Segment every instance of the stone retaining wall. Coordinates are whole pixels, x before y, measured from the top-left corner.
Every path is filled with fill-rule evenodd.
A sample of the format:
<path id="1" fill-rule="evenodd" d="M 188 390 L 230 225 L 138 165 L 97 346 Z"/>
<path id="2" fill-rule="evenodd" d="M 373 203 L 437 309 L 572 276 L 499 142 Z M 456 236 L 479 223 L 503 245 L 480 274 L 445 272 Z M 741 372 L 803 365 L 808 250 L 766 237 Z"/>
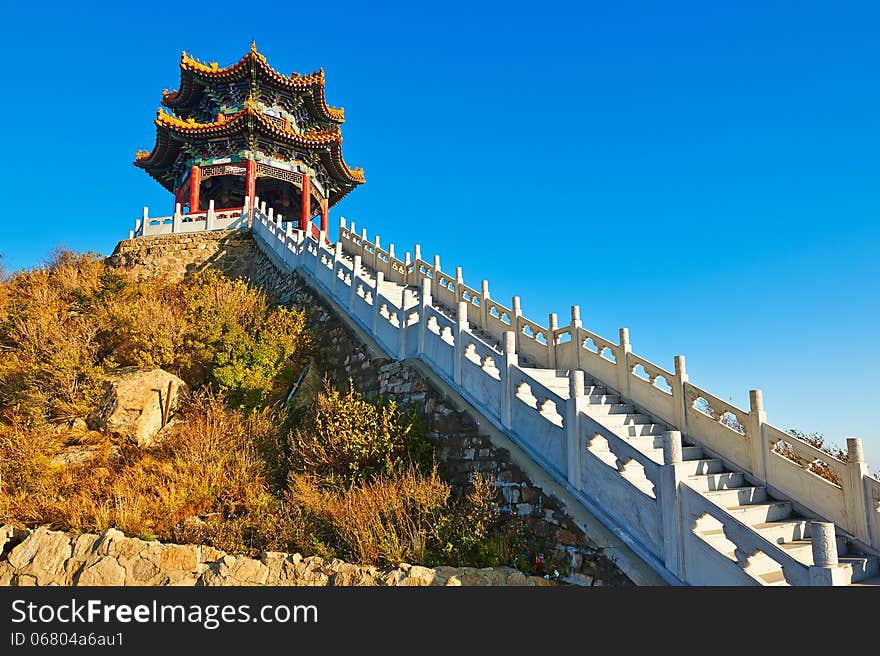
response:
<path id="1" fill-rule="evenodd" d="M 553 581 L 527 576 L 513 568 L 462 568 L 444 567 L 430 568 L 402 563 L 395 567 L 380 568 L 350 564 L 337 559 L 331 560 L 277 552 L 265 552 L 258 559 L 230 555 L 211 547 L 192 545 L 176 545 L 125 537 L 119 530 L 108 529 L 99 534 L 74 535 L 40 528 L 33 531 L 20 530 L 6 524 L 0 527 L 0 585 L 25 586 L 149 586 L 153 585 L 212 586 L 525 586 L 552 585 Z"/>
<path id="2" fill-rule="evenodd" d="M 182 279 L 188 274 L 208 267 L 217 268 L 232 277 L 246 277 L 256 248 L 249 231 L 214 231 L 141 237 L 121 241 L 107 260 L 111 265 L 149 275 L 162 273 L 176 280 Z"/>

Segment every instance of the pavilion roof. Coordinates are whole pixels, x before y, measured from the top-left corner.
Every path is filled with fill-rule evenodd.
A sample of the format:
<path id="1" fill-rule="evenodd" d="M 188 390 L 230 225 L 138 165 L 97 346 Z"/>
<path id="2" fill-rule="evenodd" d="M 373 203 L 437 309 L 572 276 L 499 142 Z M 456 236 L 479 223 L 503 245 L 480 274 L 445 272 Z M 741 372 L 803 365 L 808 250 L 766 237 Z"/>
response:
<path id="1" fill-rule="evenodd" d="M 331 107 L 327 104 L 324 95 L 324 69 L 305 75 L 295 73 L 284 75 L 270 67 L 265 57 L 257 49 L 253 42 L 250 51 L 236 63 L 227 67 L 219 67 L 216 62 L 204 63 L 188 54 L 184 51 L 181 56 L 180 69 L 181 80 L 179 88 L 175 91 L 166 91 L 163 95 L 162 104 L 170 109 L 176 110 L 185 109 L 197 105 L 205 87 L 209 86 L 254 80 L 278 89 L 292 92 L 304 99 L 312 115 L 319 119 L 339 124 L 344 123 L 344 109 Z"/>
<path id="2" fill-rule="evenodd" d="M 192 119 L 181 119 L 159 108 L 155 122 L 157 132 L 155 148 L 151 151 L 138 151 L 134 165 L 144 169 L 162 185 L 172 192 L 174 183 L 171 169 L 184 145 L 224 138 L 246 140 L 251 135 L 260 135 L 275 141 L 311 151 L 316 151 L 328 174 L 339 182 L 346 190 L 337 199 L 330 199 L 333 204 L 354 187 L 365 182 L 363 169 L 349 167 L 343 159 L 341 149 L 342 136 L 339 128 L 300 133 L 286 126 L 283 121 L 259 112 L 250 98 L 242 110 L 230 115 L 221 115 L 214 122 L 200 123 Z"/>

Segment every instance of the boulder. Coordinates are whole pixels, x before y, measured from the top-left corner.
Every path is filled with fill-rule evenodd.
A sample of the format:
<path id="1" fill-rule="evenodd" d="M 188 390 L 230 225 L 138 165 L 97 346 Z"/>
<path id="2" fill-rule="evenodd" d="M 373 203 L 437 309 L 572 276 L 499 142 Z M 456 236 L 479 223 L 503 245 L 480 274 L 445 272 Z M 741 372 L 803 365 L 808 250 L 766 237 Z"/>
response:
<path id="1" fill-rule="evenodd" d="M 93 429 L 130 440 L 141 446 L 148 446 L 152 444 L 156 435 L 168 420 L 176 407 L 181 393 L 187 390 L 186 384 L 178 377 L 161 369 L 125 368 L 111 374 L 104 383 L 105 395 L 100 405 L 89 417 L 89 426 Z M 164 416 L 167 404 L 169 418 Z"/>
<path id="2" fill-rule="evenodd" d="M 104 446 L 94 445 L 72 445 L 65 448 L 60 452 L 54 455 L 50 460 L 51 465 L 62 467 L 81 467 L 89 464 L 96 460 L 102 459 L 105 451 Z M 110 462 L 117 462 L 122 458 L 122 453 L 120 447 L 113 445 L 106 454 Z"/>

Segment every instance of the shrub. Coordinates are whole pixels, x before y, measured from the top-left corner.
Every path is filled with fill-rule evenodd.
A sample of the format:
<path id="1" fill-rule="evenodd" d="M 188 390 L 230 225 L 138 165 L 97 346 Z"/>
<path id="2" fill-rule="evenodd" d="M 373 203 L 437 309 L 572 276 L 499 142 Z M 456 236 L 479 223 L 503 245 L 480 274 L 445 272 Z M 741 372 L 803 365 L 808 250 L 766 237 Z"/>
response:
<path id="1" fill-rule="evenodd" d="M 0 280 L 0 403 L 9 422 L 13 414 L 29 423 L 85 416 L 100 400 L 102 379 L 108 370 L 121 366 L 161 367 L 179 375 L 196 388 L 212 385 L 232 406 L 253 410 L 267 403 L 283 380 L 281 375 L 293 356 L 309 351 L 313 339 L 305 327 L 305 313 L 271 306 L 263 293 L 211 270 L 196 274 L 182 282 L 172 282 L 159 277 L 143 280 L 105 265 L 97 255 L 59 251 L 46 265 Z"/>
<path id="2" fill-rule="evenodd" d="M 322 486 L 345 489 L 379 475 L 391 476 L 412 466 L 423 473 L 431 470 L 432 450 L 426 440 L 424 427 L 418 420 L 414 411 L 404 412 L 392 401 L 369 401 L 352 389 L 351 384 L 348 392 L 343 394 L 327 385 L 316 401 L 298 422 L 286 441 L 287 469 L 299 473 L 307 473 L 320 479 Z"/>

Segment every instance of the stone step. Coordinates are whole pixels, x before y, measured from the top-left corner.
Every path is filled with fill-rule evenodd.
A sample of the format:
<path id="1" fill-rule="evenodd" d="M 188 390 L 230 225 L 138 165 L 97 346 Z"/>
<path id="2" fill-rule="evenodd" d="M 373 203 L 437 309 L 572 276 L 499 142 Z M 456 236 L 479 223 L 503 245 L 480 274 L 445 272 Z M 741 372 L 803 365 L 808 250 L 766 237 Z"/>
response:
<path id="1" fill-rule="evenodd" d="M 767 503 L 762 503 L 730 506 L 725 509 L 740 521 L 750 526 L 758 523 L 781 520 L 790 517 L 792 512 L 792 506 L 790 501 L 774 501 Z"/>
<path id="2" fill-rule="evenodd" d="M 598 412 L 594 412 L 594 408 L 602 408 L 606 406 L 588 406 L 586 411 L 589 416 L 595 416 L 600 423 L 611 425 L 636 425 L 653 424 L 652 419 L 648 416 L 640 414 L 613 414 Z"/>
<path id="3" fill-rule="evenodd" d="M 587 397 L 590 404 L 620 404 L 620 396 L 616 394 L 596 393 L 597 394 L 592 394 Z"/>
<path id="4" fill-rule="evenodd" d="M 663 433 L 662 428 L 654 424 L 642 424 L 638 425 L 616 425 L 608 426 L 609 430 L 626 439 L 645 437 L 655 437 L 661 440 L 653 446 L 662 448 L 662 437 Z"/>
<path id="5" fill-rule="evenodd" d="M 756 576 L 764 586 L 776 587 L 789 586 L 789 584 L 785 578 L 781 568 L 780 569 L 762 574 Z"/>
<path id="6" fill-rule="evenodd" d="M 683 461 L 701 461 L 703 458 L 703 451 L 701 447 L 697 446 L 684 446 L 682 449 L 682 457 Z M 663 449 L 662 448 L 644 449 L 643 452 L 646 453 L 653 460 L 661 464 L 663 463 Z"/>
<path id="7" fill-rule="evenodd" d="M 735 506 L 740 506 L 758 503 L 765 501 L 767 497 L 766 487 L 760 486 L 756 487 L 748 486 L 738 488 L 708 491 L 703 494 L 714 503 L 725 508 Z"/>
<path id="8" fill-rule="evenodd" d="M 843 556 L 839 556 L 839 564 L 849 564 L 852 569 L 852 582 L 859 582 L 876 577 L 880 574 L 880 563 L 878 563 L 878 558 L 872 556 L 856 555 L 847 555 Z"/>
<path id="9" fill-rule="evenodd" d="M 756 553 L 748 560 L 748 574 L 754 578 L 761 580 L 764 585 L 773 584 L 766 582 L 777 580 L 776 573 L 782 574 L 782 569 L 780 565 L 765 553 Z M 736 552 L 734 550 L 735 546 L 724 537 L 723 532 L 719 529 L 700 533 L 707 541 L 721 553 L 731 560 L 739 564 Z"/>
<path id="10" fill-rule="evenodd" d="M 629 415 L 636 414 L 635 408 L 632 404 L 610 403 L 608 404 L 598 404 L 589 408 L 588 411 L 591 415 L 601 416 L 602 415 Z"/>
<path id="11" fill-rule="evenodd" d="M 810 566 L 814 564 L 812 549 L 812 543 L 810 539 L 801 539 L 778 544 L 778 546 L 795 559 L 804 564 Z M 847 543 L 846 539 L 842 536 L 836 536 L 837 547 L 839 556 L 841 558 L 846 555 Z"/>
<path id="12" fill-rule="evenodd" d="M 787 521 L 780 521 L 760 522 L 752 525 L 753 530 L 769 541 L 777 544 L 781 544 L 804 539 L 809 536 L 810 528 L 810 521 L 803 519 L 790 519 Z"/>
<path id="13" fill-rule="evenodd" d="M 725 472 L 714 474 L 694 475 L 688 476 L 688 482 L 693 488 L 703 492 L 741 487 L 744 483 L 744 477 L 742 473 L 738 472 Z"/>
<path id="14" fill-rule="evenodd" d="M 708 474 L 718 474 L 723 473 L 723 462 L 719 459 L 704 459 L 695 459 L 689 460 L 682 464 L 682 469 L 690 476 L 700 476 Z M 662 448 L 660 452 L 662 460 Z"/>

